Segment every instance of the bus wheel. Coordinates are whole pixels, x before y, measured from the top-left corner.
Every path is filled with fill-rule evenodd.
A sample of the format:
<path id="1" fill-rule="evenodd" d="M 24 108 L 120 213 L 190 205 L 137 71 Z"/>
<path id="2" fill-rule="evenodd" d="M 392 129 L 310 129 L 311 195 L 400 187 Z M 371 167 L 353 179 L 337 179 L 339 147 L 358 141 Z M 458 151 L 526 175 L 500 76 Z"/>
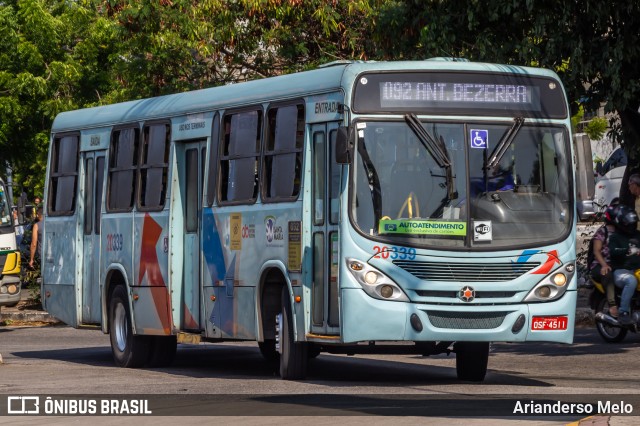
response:
<path id="1" fill-rule="evenodd" d="M 267 339 L 262 342 L 258 342 L 260 352 L 266 361 L 270 363 L 277 363 L 279 360 L 279 355 L 276 350 L 275 341 L 274 339 Z"/>
<path id="2" fill-rule="evenodd" d="M 131 324 L 131 315 L 128 302 L 128 297 L 124 286 L 118 285 L 113 291 L 109 306 L 109 319 L 110 339 L 113 357 L 116 365 L 120 367 L 131 368 L 141 367 L 147 362 L 149 355 L 149 339 L 145 336 L 137 336 L 133 335 Z"/>
<path id="3" fill-rule="evenodd" d="M 454 349 L 456 356 L 456 365 L 457 377 L 461 380 L 479 382 L 484 380 L 487 371 L 489 352 L 489 342 L 456 342 Z"/>
<path id="4" fill-rule="evenodd" d="M 313 359 L 319 356 L 321 352 L 321 348 L 319 345 L 315 344 L 307 344 L 308 359 Z"/>
<path id="5" fill-rule="evenodd" d="M 293 315 L 287 287 L 285 286 L 282 291 L 282 312 L 278 317 L 276 324 L 276 332 L 277 340 L 280 345 L 280 375 L 283 380 L 290 380 L 303 379 L 306 375 L 308 357 L 307 350 L 307 344 L 303 342 L 297 343 L 294 340 L 293 323 Z"/>
<path id="6" fill-rule="evenodd" d="M 151 346 L 148 364 L 151 367 L 167 367 L 171 365 L 175 358 L 177 347 L 177 336 L 149 336 Z"/>

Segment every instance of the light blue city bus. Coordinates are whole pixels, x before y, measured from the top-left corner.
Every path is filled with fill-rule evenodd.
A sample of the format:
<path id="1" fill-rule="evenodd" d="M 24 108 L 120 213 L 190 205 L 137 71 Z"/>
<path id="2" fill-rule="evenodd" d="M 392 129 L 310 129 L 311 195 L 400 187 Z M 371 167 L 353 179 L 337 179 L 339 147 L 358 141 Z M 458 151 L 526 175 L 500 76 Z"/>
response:
<path id="1" fill-rule="evenodd" d="M 282 379 L 304 379 L 310 360 L 322 353 L 387 353 L 431 355 L 455 352 L 458 379 L 482 382 L 487 370 L 491 342 L 573 342 L 576 301 L 576 218 L 571 128 L 566 95 L 557 74 L 544 69 L 435 59 L 421 61 L 332 63 L 314 70 L 231 85 L 62 113 L 53 121 L 47 177 L 43 254 L 43 305 L 53 315 L 71 326 L 99 325 L 109 335 L 115 364 L 122 367 L 167 366 L 175 359 L 177 344 L 239 340 L 256 341 L 264 358 L 278 366 Z"/>

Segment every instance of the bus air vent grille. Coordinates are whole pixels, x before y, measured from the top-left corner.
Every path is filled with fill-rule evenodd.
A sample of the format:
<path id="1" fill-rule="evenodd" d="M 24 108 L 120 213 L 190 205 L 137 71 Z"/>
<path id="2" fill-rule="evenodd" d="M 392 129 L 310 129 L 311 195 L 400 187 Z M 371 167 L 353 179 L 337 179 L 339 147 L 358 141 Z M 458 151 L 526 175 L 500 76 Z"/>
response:
<path id="1" fill-rule="evenodd" d="M 508 281 L 513 280 L 525 274 L 541 264 L 537 262 L 495 263 L 448 263 L 416 261 L 394 260 L 393 263 L 418 278 L 431 281 L 470 282 L 491 282 Z"/>
<path id="2" fill-rule="evenodd" d="M 500 326 L 503 322 L 508 312 L 461 312 L 439 311 L 427 311 L 428 318 L 432 325 L 437 328 L 454 329 L 494 329 Z"/>
<path id="3" fill-rule="evenodd" d="M 507 298 L 511 298 L 515 296 L 519 292 L 513 291 L 480 291 L 476 290 L 475 293 L 474 300 L 482 299 Z M 458 299 L 459 291 L 449 291 L 427 290 L 415 290 L 416 294 L 421 297 L 443 298 L 452 299 Z"/>

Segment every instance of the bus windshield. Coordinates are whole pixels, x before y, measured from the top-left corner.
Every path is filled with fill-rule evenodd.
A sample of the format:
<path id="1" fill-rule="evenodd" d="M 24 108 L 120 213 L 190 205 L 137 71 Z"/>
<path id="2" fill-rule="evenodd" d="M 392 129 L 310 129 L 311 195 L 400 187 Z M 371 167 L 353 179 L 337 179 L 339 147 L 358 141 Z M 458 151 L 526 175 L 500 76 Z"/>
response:
<path id="1" fill-rule="evenodd" d="M 517 248 L 535 244 L 540 245 L 556 241 L 570 231 L 572 221 L 570 183 L 570 165 L 567 142 L 567 130 L 562 127 L 528 123 L 520 118 L 510 122 L 421 122 L 424 133 L 408 120 L 404 121 L 361 121 L 356 124 L 358 131 L 357 150 L 352 187 L 352 219 L 359 230 L 366 235 L 408 245 L 471 248 Z"/>
<path id="2" fill-rule="evenodd" d="M 0 226 L 12 226 L 13 224 L 11 218 L 11 209 L 4 186 L 0 185 Z"/>

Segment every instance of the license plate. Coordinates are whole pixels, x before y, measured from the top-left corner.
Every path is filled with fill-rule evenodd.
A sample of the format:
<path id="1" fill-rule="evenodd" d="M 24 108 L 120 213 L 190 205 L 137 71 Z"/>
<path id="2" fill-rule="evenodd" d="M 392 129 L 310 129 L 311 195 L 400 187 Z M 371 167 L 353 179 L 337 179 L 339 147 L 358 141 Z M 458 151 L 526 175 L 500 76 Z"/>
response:
<path id="1" fill-rule="evenodd" d="M 568 316 L 534 316 L 532 319 L 532 330 L 566 330 L 568 325 Z"/>

